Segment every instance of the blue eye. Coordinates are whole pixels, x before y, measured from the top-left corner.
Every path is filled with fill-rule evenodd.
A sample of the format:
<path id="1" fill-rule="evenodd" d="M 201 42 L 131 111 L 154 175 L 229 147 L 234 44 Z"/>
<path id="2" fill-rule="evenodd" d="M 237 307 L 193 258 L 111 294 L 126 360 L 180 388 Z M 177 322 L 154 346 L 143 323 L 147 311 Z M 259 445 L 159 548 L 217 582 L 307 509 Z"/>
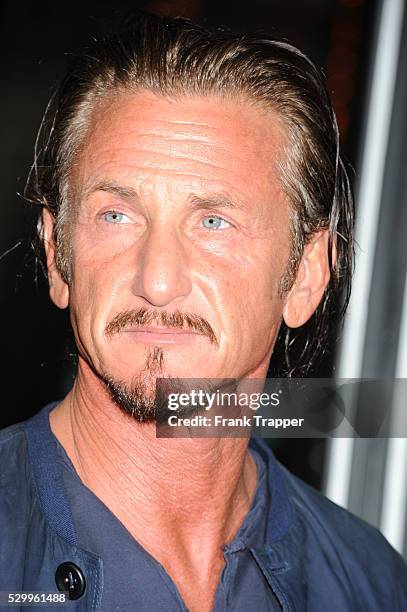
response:
<path id="1" fill-rule="evenodd" d="M 103 214 L 103 216 L 104 220 L 110 223 L 115 223 L 119 224 L 121 223 L 125 223 L 128 218 L 124 213 L 122 213 L 115 211 L 110 211 Z"/>
<path id="2" fill-rule="evenodd" d="M 210 229 L 216 230 L 220 228 L 222 223 L 227 225 L 225 226 L 230 226 L 230 225 L 227 221 L 220 217 L 216 216 L 208 216 L 203 219 L 203 224 L 205 228 Z"/>

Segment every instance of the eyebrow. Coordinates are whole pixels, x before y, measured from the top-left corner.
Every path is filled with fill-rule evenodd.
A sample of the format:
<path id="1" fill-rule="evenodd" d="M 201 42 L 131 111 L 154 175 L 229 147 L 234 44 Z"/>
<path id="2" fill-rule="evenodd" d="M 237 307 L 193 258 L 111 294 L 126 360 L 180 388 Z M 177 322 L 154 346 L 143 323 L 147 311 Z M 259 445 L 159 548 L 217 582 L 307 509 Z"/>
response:
<path id="1" fill-rule="evenodd" d="M 130 187 L 126 187 L 117 183 L 110 181 L 101 181 L 84 190 L 83 197 L 85 199 L 95 192 L 101 191 L 113 194 L 118 196 L 123 199 L 128 200 L 134 200 L 139 198 L 138 193 L 135 189 Z"/>
<path id="2" fill-rule="evenodd" d="M 189 199 L 191 204 L 194 206 L 209 210 L 217 208 L 221 208 L 240 209 L 244 207 L 227 195 L 218 195 L 205 197 L 201 197 L 193 195 Z"/>
<path id="3" fill-rule="evenodd" d="M 219 194 L 211 196 L 199 196 L 190 194 L 188 198 L 189 203 L 195 207 L 207 210 L 211 210 L 219 208 L 240 209 L 244 207 L 241 204 L 235 201 L 227 194 Z M 104 180 L 92 185 L 87 189 L 84 190 L 83 199 L 85 199 L 95 192 L 100 191 L 116 195 L 125 200 L 132 201 L 139 199 L 139 195 L 136 189 L 122 185 L 113 181 L 108 181 Z"/>

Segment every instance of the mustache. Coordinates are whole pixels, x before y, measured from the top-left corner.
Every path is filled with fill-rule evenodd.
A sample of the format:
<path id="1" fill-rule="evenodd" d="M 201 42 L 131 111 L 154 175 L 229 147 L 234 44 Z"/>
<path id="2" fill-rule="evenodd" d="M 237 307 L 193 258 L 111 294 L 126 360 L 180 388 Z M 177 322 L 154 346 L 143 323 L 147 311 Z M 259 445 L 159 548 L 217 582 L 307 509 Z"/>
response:
<path id="1" fill-rule="evenodd" d="M 180 310 L 176 310 L 172 312 L 162 311 L 157 311 L 152 309 L 140 308 L 140 309 L 124 311 L 116 315 L 108 324 L 105 329 L 106 335 L 110 336 L 118 333 L 129 326 L 146 326 L 153 322 L 163 327 L 175 329 L 187 329 L 195 331 L 207 337 L 212 344 L 218 346 L 218 340 L 212 327 L 208 321 L 199 315 L 184 312 Z"/>

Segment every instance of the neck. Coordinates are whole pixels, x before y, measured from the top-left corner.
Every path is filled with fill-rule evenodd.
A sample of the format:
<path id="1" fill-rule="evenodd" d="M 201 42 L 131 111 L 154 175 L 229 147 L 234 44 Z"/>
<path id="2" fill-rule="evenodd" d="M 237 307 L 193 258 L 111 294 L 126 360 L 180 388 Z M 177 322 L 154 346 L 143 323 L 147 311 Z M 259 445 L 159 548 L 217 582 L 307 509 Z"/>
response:
<path id="1" fill-rule="evenodd" d="M 183 576 L 198 569 L 204 583 L 211 576 L 220 575 L 223 564 L 222 546 L 232 540 L 249 509 L 256 487 L 256 467 L 248 451 L 248 439 L 236 438 L 180 438 L 174 439 L 156 438 L 155 423 L 140 423 L 122 412 L 108 397 L 99 379 L 88 372 L 83 377 L 83 365 L 73 389 L 50 415 L 51 428 L 65 449 L 82 481 L 111 511 L 123 524 L 134 538 L 163 565 L 171 575 L 181 572 Z"/>

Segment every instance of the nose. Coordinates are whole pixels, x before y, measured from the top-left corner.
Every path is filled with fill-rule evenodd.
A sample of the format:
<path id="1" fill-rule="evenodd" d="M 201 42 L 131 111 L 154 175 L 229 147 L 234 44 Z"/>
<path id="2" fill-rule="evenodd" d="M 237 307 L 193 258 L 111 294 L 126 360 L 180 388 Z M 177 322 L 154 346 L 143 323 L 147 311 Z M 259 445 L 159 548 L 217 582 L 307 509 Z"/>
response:
<path id="1" fill-rule="evenodd" d="M 151 306 L 162 307 L 179 302 L 191 292 L 191 284 L 188 255 L 180 237 L 175 230 L 169 229 L 167 224 L 151 227 L 145 238 L 137 257 L 136 272 L 133 287 L 133 293 L 147 301 Z"/>

